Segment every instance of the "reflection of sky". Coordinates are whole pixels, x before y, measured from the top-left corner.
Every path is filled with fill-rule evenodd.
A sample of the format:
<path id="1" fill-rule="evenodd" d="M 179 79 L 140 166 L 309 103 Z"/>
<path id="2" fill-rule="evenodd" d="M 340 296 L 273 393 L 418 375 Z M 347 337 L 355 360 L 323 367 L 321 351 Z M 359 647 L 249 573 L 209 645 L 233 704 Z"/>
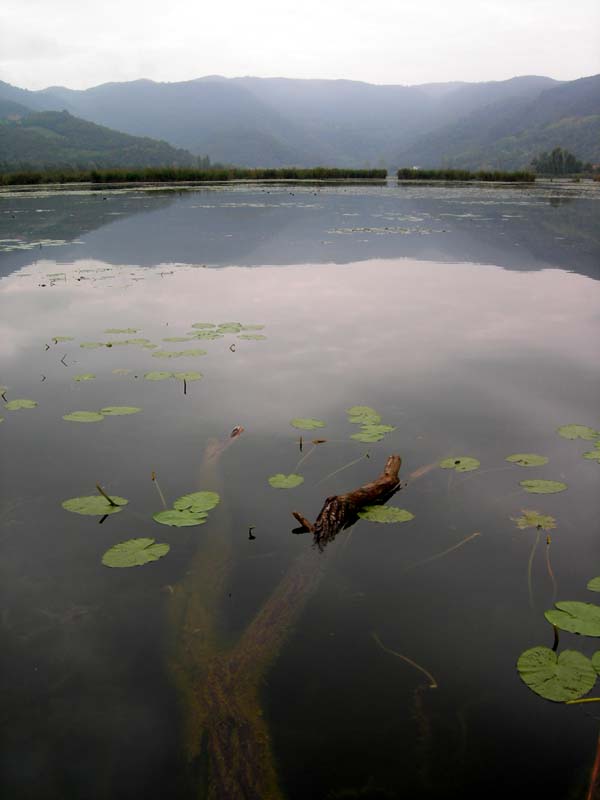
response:
<path id="1" fill-rule="evenodd" d="M 161 663 L 162 586 L 175 583 L 185 564 L 184 533 L 157 527 L 150 515 L 160 506 L 149 473 L 155 468 L 170 501 L 183 492 L 205 487 L 201 456 L 208 436 L 224 436 L 237 423 L 247 429 L 219 465 L 225 484 L 222 510 L 231 516 L 236 566 L 229 609 L 232 619 L 246 621 L 308 539 L 290 535 L 292 506 L 313 517 L 328 494 L 370 481 L 388 453 L 399 452 L 403 459 L 402 475 L 449 455 L 476 455 L 483 464 L 478 474 L 450 477 L 436 469 L 393 499 L 416 514 L 406 527 L 358 525 L 334 543 L 342 548 L 318 599 L 318 614 L 302 619 L 291 642 L 293 656 L 270 679 L 272 709 L 287 737 L 291 698 L 301 697 L 292 727 L 302 739 L 285 758 L 310 757 L 314 729 L 329 721 L 343 761 L 353 725 L 344 715 L 362 712 L 360 739 L 387 731 L 390 701 L 400 692 L 393 739 L 381 743 L 381 751 L 396 770 L 398 741 L 411 748 L 415 730 L 405 705 L 414 694 L 416 675 L 392 662 L 389 675 L 370 635 L 375 626 L 385 643 L 427 665 L 442 682 L 450 722 L 460 704 L 489 693 L 495 720 L 507 726 L 493 731 L 506 763 L 516 764 L 538 716 L 537 697 L 525 695 L 513 671 L 519 649 L 547 640 L 544 618 L 527 618 L 526 566 L 533 538 L 509 521 L 523 506 L 543 509 L 561 520 L 552 551 L 562 594 L 578 598 L 596 558 L 597 466 L 580 458 L 587 445 L 559 438 L 554 429 L 564 423 L 599 425 L 597 403 L 600 366 L 600 282 L 562 270 L 512 271 L 499 267 L 395 258 L 335 264 L 205 268 L 165 263 L 153 268 L 86 258 L 64 263 L 42 258 L 0 280 L 0 382 L 9 386 L 8 397 L 29 397 L 40 402 L 35 410 L 3 413 L 2 489 L 16 533 L 1 542 L 13 638 L 40 627 L 40 608 L 63 613 L 74 606 L 90 609 L 67 648 L 57 636 L 32 638 L 32 649 L 8 660 L 9 683 L 22 673 L 33 682 L 16 691 L 10 723 L 15 739 L 3 758 L 11 763 L 26 763 L 38 733 L 24 707 L 34 691 L 53 732 L 63 714 L 88 752 L 85 775 L 97 773 L 106 760 L 104 748 L 137 748 L 138 762 L 122 767 L 133 783 L 156 772 L 156 749 L 172 752 L 176 739 L 167 720 L 174 703 L 162 678 L 146 668 Z M 123 578 L 99 566 L 102 553 L 116 542 L 135 536 L 159 536 L 173 547 L 167 559 Z M 293 495 L 269 489 L 266 477 L 296 469 L 298 432 L 288 424 L 294 416 L 313 416 L 328 422 L 318 433 L 329 439 L 299 469 L 306 481 Z M 101 525 L 61 510 L 60 499 L 90 492 L 99 479 L 109 491 L 130 498 L 130 508 Z M 551 458 L 534 476 L 567 481 L 569 492 L 542 498 L 525 497 L 515 483 L 532 474 L 503 462 L 513 452 L 539 452 Z M 372 404 L 396 430 L 368 449 L 352 440 L 344 409 L 353 404 Z M 265 341 L 243 341 L 231 335 L 219 340 L 163 343 L 162 338 L 187 334 L 194 322 L 264 324 Z M 85 350 L 78 343 L 145 337 L 168 350 L 206 349 L 207 356 L 162 360 L 136 345 Z M 63 413 L 118 404 L 141 406 L 142 413 L 85 426 L 61 421 Z M 144 371 L 200 370 L 205 376 L 183 394 L 181 383 L 144 381 Z M 75 769 L 47 735 L 37 745 L 55 775 Z M 488 707 L 468 713 L 474 748 L 490 742 Z M 446 550 L 476 530 L 483 534 L 449 556 L 404 576 L 405 567 Z M 65 661 L 74 672 L 57 707 L 41 675 L 59 681 Z M 577 762 L 584 734 L 572 716 L 568 752 L 560 741 L 560 758 Z M 325 650 L 346 670 L 323 670 L 316 685 L 305 677 Z M 107 716 L 123 714 L 131 728 L 100 723 L 96 709 L 101 704 Z M 550 599 L 543 564 L 535 574 L 536 598 Z M 325 476 L 368 451 L 373 455 L 321 484 Z M 96 381 L 75 384 L 74 374 L 96 373 Z M 107 335 L 112 328 L 140 328 L 137 334 Z M 365 713 L 381 691 L 385 707 Z M 248 543 L 248 525 L 256 525 L 257 539 Z M 131 368 L 130 376 L 113 375 L 114 368 Z M 76 339 L 53 345 L 52 335 Z M 541 736 L 540 750 L 554 746 Z"/>

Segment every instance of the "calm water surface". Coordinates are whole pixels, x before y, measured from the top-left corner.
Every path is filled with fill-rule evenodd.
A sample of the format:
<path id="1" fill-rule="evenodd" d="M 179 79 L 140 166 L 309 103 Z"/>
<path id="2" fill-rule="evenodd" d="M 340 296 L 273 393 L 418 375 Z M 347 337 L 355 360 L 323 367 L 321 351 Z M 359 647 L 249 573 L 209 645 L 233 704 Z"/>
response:
<path id="1" fill-rule="evenodd" d="M 600 572 L 598 463 L 581 458 L 594 444 L 560 438 L 555 429 L 570 422 L 600 428 L 600 190 L 586 185 L 551 184 L 531 187 L 249 186 L 179 190 L 40 191 L 0 194 L 1 373 L 6 399 L 31 398 L 37 408 L 2 412 L 0 587 L 2 747 L 0 761 L 2 796 L 17 798 L 211 797 L 205 739 L 191 760 L 186 737 L 192 702 L 182 696 L 173 642 L 204 637 L 204 628 L 182 631 L 173 603 L 220 576 L 210 620 L 221 655 L 245 640 L 262 609 L 275 607 L 281 615 L 281 637 L 257 676 L 262 726 L 268 731 L 282 795 L 289 798 L 473 798 L 525 794 L 555 798 L 585 798 L 600 722 L 595 704 L 569 707 L 545 701 L 523 686 L 514 666 L 521 651 L 537 644 L 552 647 L 553 633 L 542 613 L 557 599 L 594 601 L 585 583 Z M 293 509 L 314 520 L 325 498 L 373 480 L 391 454 L 401 454 L 403 485 L 390 503 L 414 513 L 412 521 L 384 526 L 361 520 L 318 554 L 309 534 L 294 534 Z M 151 516 L 163 507 L 151 472 L 155 471 L 168 504 L 186 492 L 216 488 L 222 499 L 204 526 L 179 529 L 158 525 Z M 116 542 L 147 536 L 172 547 L 164 559 L 136 569 L 107 569 L 100 558 Z M 96 482 L 130 504 L 104 521 L 63 511 L 62 500 L 95 492 Z M 371 405 L 394 430 L 377 443 L 357 442 L 345 410 L 352 405 Z M 246 340 L 230 332 L 220 339 L 169 343 L 163 339 L 189 336 L 195 322 L 259 324 L 266 339 Z M 111 405 L 141 406 L 143 412 L 85 425 L 62 420 L 63 414 Z M 536 509 L 557 519 L 550 541 L 515 526 L 522 509 Z M 529 477 L 564 481 L 569 489 L 554 495 L 527 495 L 518 484 Z M 304 579 L 277 605 L 274 600 L 311 553 L 319 579 Z M 475 456 L 481 469 L 460 475 L 435 466 L 449 456 Z M 147 381 L 152 370 L 198 370 L 200 381 Z M 505 462 L 506 455 L 526 452 L 546 455 L 548 465 L 527 469 Z M 292 490 L 272 489 L 269 475 L 301 473 L 305 483 Z M 245 432 L 206 466 L 211 439 L 225 442 L 235 424 Z M 159 348 L 133 344 L 83 349 L 81 342 L 113 342 L 143 336 Z M 313 433 L 290 427 L 294 417 L 314 417 L 327 424 Z M 593 640 L 562 634 L 560 645 L 594 653 Z M 207 355 L 156 358 L 155 351 L 203 348 Z M 137 334 L 106 334 L 108 328 L 136 328 Z M 235 713 L 225 735 L 237 742 Z M 93 373 L 95 380 L 74 382 L 81 373 Z M 254 675 L 252 661 L 241 683 Z"/>

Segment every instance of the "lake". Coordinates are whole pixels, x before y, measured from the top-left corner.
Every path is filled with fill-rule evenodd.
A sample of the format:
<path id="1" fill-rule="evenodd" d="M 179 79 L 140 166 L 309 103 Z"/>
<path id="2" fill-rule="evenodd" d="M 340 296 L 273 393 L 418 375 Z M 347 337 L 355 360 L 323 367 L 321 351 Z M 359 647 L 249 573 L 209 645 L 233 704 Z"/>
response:
<path id="1" fill-rule="evenodd" d="M 515 666 L 523 650 L 554 645 L 554 630 L 543 615 L 558 601 L 595 602 L 586 584 L 600 573 L 598 461 L 600 366 L 600 184 L 555 182 L 530 185 L 396 185 L 265 184 L 5 191 L 0 194 L 1 373 L 3 403 L 0 520 L 3 742 L 0 771 L 2 797 L 54 800 L 116 798 L 374 798 L 586 797 L 600 727 L 599 705 L 554 703 L 526 687 Z M 390 455 L 401 456 L 400 489 L 385 505 L 411 512 L 386 525 L 361 518 L 321 548 L 291 515 L 294 510 L 313 522 L 327 498 L 376 480 Z M 132 538 L 142 565 L 117 569 L 107 552 Z M 595 653 L 594 639 L 560 630 L 558 649 Z M 62 502 L 88 496 L 112 513 L 74 514 Z M 527 492 L 521 481 L 557 481 L 561 492 Z M 273 488 L 269 477 L 300 475 L 294 488 Z M 544 456 L 530 467 L 505 460 L 514 453 Z M 202 490 L 219 494 L 188 501 L 176 499 Z"/>

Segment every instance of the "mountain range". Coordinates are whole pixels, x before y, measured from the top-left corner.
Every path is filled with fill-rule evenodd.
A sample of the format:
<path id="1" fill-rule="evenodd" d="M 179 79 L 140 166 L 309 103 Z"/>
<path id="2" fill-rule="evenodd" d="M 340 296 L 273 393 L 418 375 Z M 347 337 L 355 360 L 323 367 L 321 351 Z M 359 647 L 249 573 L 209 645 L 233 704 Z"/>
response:
<path id="1" fill-rule="evenodd" d="M 44 161 L 64 164 L 70 149 L 78 144 L 77 127 L 99 147 L 101 138 L 108 141 L 101 154 L 82 145 L 79 155 L 98 166 L 123 166 L 123 152 L 133 167 L 159 163 L 190 165 L 196 157 L 208 155 L 212 161 L 249 166 L 314 166 L 320 164 L 343 167 L 404 166 L 514 169 L 526 167 L 538 152 L 559 146 L 570 150 L 581 160 L 600 163 L 600 74 L 564 83 L 542 76 L 522 76 L 503 81 L 478 83 L 450 82 L 413 86 L 369 84 L 355 81 L 209 76 L 185 82 L 163 83 L 145 80 L 105 84 L 84 90 L 53 87 L 33 92 L 0 82 L 0 164 L 24 162 L 23 141 L 28 137 L 45 137 Z M 136 138 L 119 144 L 118 134 Z M 103 126 L 102 133 L 84 125 Z M 74 137 L 62 140 L 67 128 Z M 160 141 L 152 146 L 147 137 Z"/>

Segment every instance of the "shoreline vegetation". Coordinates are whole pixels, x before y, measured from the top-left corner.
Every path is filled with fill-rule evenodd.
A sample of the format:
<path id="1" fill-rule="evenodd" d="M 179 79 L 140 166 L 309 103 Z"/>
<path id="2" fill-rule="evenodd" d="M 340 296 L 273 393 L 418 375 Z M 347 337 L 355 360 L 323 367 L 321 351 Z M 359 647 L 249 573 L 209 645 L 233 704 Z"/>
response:
<path id="1" fill-rule="evenodd" d="M 458 169 L 434 169 L 402 168 L 397 171 L 397 179 L 402 180 L 410 180 L 429 181 L 433 180 L 448 181 L 473 181 L 496 182 L 534 182 L 536 178 L 535 173 L 528 171 L 473 171 Z"/>
<path id="2" fill-rule="evenodd" d="M 307 168 L 269 168 L 255 169 L 224 166 L 226 167 L 199 169 L 195 168 L 165 167 L 100 169 L 87 170 L 57 169 L 17 171 L 0 174 L 0 185 L 24 185 L 86 183 L 102 184 L 109 183 L 163 182 L 167 183 L 182 182 L 223 182 L 241 180 L 385 180 L 387 176 L 387 169 L 352 169 L 323 167 Z"/>

